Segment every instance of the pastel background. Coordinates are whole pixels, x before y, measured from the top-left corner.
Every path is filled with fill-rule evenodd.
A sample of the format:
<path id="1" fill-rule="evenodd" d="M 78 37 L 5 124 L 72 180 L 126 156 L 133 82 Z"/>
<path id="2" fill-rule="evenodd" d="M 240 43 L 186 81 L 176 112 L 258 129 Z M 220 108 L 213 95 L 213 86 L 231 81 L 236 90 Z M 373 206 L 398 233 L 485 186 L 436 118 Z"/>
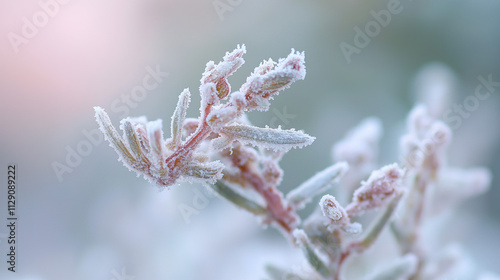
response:
<path id="1" fill-rule="evenodd" d="M 230 80 L 235 90 L 263 59 L 285 57 L 292 48 L 306 53 L 307 76 L 275 99 L 269 112 L 249 114 L 250 120 L 258 125 L 270 124 L 303 130 L 318 138 L 312 146 L 286 154 L 282 164 L 285 171 L 283 191 L 289 190 L 331 163 L 330 147 L 363 118 L 377 116 L 384 124 L 380 164 L 396 162 L 397 140 L 407 113 L 415 103 L 415 78 L 421 68 L 432 62 L 444 63 L 454 74 L 453 103 L 460 104 L 475 91 L 480 75 L 500 82 L 500 2 L 492 0 L 398 1 L 400 9 L 369 43 L 347 59 L 340 46 L 343 42 L 354 46 L 355 27 L 363 28 L 375 18 L 371 14 L 388 8 L 390 1 L 270 1 L 226 0 L 214 1 L 126 0 L 16 1 L 0 1 L 0 116 L 1 120 L 0 171 L 0 279 L 52 280 L 67 279 L 127 279 L 124 275 L 148 277 L 144 279 L 262 279 L 266 262 L 291 267 L 302 262 L 300 250 L 293 248 L 272 228 L 262 230 L 255 218 L 220 199 L 205 193 L 202 186 L 185 184 L 160 192 L 117 162 L 115 152 L 94 133 L 97 125 L 93 117 L 93 106 L 105 107 L 116 126 L 123 116 L 147 115 L 149 119 L 161 118 L 168 124 L 178 95 L 187 86 L 193 94 L 189 117 L 197 117 L 199 98 L 196 94 L 202 71 L 209 60 L 218 61 L 239 43 L 247 46 L 246 63 Z M 488 166 L 494 177 L 489 193 L 468 201 L 463 205 L 449 229 L 448 237 L 463 245 L 481 268 L 499 273 L 498 260 L 500 228 L 500 100 L 499 87 L 455 130 L 449 157 L 451 164 L 461 167 Z M 7 166 L 10 162 L 18 165 L 17 273 L 7 272 L 5 235 Z M 201 191 L 209 203 L 187 222 L 178 209 L 181 204 L 190 205 Z M 154 87 L 141 95 L 133 92 L 152 71 L 159 74 Z M 21 44 L 13 44 L 12 33 L 22 36 L 24 25 L 35 20 L 40 23 Z M 52 2 L 46 23 L 41 13 Z"/>

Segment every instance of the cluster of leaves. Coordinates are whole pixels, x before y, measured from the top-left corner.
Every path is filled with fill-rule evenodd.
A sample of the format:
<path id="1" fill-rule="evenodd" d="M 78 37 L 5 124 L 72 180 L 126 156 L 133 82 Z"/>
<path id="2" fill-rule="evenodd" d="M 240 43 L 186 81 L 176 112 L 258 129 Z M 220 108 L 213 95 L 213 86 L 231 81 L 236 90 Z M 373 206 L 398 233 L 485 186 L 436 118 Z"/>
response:
<path id="1" fill-rule="evenodd" d="M 95 107 L 96 118 L 101 130 L 125 166 L 143 176 L 156 186 L 165 187 L 183 181 L 205 183 L 232 203 L 258 216 L 263 224 L 275 226 L 294 244 L 302 248 L 305 256 L 313 269 L 297 273 L 270 266 L 268 272 L 273 279 L 343 279 L 346 260 L 370 248 L 384 229 L 390 227 L 402 254 L 393 263 L 371 275 L 366 279 L 434 279 L 439 276 L 428 265 L 434 256 L 422 249 L 421 233 L 425 228 L 425 218 L 428 207 L 428 189 L 450 183 L 442 178 L 450 177 L 450 169 L 445 167 L 444 151 L 451 138 L 451 131 L 446 125 L 428 114 L 424 106 L 417 107 L 410 115 L 408 122 L 409 131 L 401 140 L 403 164 L 389 164 L 376 170 L 381 126 L 377 119 L 368 119 L 334 146 L 333 157 L 336 163 L 326 168 L 285 195 L 278 188 L 284 175 L 279 163 L 284 153 L 293 148 L 301 148 L 311 144 L 316 139 L 301 131 L 254 127 L 250 123 L 244 113 L 255 110 L 267 111 L 273 97 L 296 81 L 305 78 L 305 58 L 303 53 L 292 51 L 287 57 L 276 62 L 270 59 L 261 63 L 247 79 L 238 91 L 232 92 L 227 78 L 244 63 L 245 46 L 239 46 L 233 51 L 226 54 L 220 63 L 208 62 L 199 87 L 201 102 L 199 118 L 185 118 L 190 99 L 190 92 L 186 88 L 181 94 L 171 122 L 171 138 L 164 139 L 161 120 L 148 122 L 145 117 L 123 119 L 121 123 L 122 137 L 115 128 L 102 108 Z M 483 169 L 461 172 L 462 177 L 453 179 L 468 195 L 480 193 L 489 185 L 489 173 Z M 318 194 L 323 195 L 316 210 L 303 223 L 297 213 Z M 370 221 L 364 233 L 359 218 L 372 210 L 379 210 L 378 216 Z M 398 219 L 391 218 L 401 203 L 402 213 Z M 467 197 L 447 195 L 445 201 Z M 335 183 L 337 187 L 335 195 L 327 194 Z"/>

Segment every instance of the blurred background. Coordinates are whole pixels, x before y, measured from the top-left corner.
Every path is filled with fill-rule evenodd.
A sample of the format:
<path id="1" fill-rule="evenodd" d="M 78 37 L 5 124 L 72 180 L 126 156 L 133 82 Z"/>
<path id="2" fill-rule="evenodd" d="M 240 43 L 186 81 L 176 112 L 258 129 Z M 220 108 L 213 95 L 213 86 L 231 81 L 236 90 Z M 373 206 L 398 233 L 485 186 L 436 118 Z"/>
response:
<path id="1" fill-rule="evenodd" d="M 150 120 L 163 118 L 166 132 L 179 93 L 188 86 L 193 94 L 189 117 L 198 117 L 199 98 L 196 93 L 205 64 L 210 60 L 220 61 L 225 52 L 243 43 L 247 46 L 246 64 L 229 79 L 235 91 L 263 59 L 284 57 L 293 49 L 306 52 L 307 76 L 274 99 L 271 111 L 250 113 L 249 118 L 255 125 L 302 129 L 318 138 L 310 147 L 289 152 L 282 161 L 285 177 L 281 189 L 286 192 L 333 162 L 330 147 L 365 117 L 374 116 L 380 118 L 384 126 L 380 158 L 380 165 L 397 161 L 398 137 L 402 132 L 406 116 L 417 101 L 418 73 L 426 65 L 437 62 L 445 70 L 452 95 L 448 105 L 461 104 L 480 84 L 479 76 L 500 82 L 500 2 L 492 0 L 395 1 L 391 0 L 357 1 L 281 1 L 214 0 L 204 1 L 137 0 L 77 1 L 0 1 L 0 109 L 1 125 L 0 154 L 1 166 L 0 219 L 6 223 L 7 165 L 13 163 L 17 165 L 17 273 L 10 273 L 2 260 L 0 279 L 220 279 L 263 279 L 265 264 L 271 263 L 299 270 L 303 260 L 299 249 L 294 248 L 273 228 L 263 230 L 255 218 L 205 191 L 202 186 L 187 184 L 160 191 L 124 168 L 113 151 L 96 131 L 93 106 L 102 106 L 117 126 L 122 117 L 146 115 Z M 487 166 L 494 176 L 490 191 L 461 205 L 457 218 L 446 235 L 462 245 L 480 268 L 499 273 L 500 200 L 500 87 L 495 86 L 488 97 L 453 130 L 454 139 L 449 151 L 449 164 L 463 168 Z M 6 226 L 0 226 L 0 259 L 7 259 Z M 390 12 L 390 17 L 373 24 L 382 10 Z M 203 197 L 202 203 L 192 205 L 195 197 Z M 187 217 L 181 209 L 195 210 Z"/>

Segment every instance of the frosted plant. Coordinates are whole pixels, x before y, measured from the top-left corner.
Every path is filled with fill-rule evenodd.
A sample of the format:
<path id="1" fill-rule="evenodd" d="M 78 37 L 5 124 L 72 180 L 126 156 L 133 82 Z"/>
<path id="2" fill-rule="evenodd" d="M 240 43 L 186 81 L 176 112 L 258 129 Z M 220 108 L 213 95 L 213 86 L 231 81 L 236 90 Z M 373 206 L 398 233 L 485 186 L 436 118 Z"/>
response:
<path id="1" fill-rule="evenodd" d="M 429 212 L 436 214 L 456 205 L 464 198 L 487 191 L 491 175 L 484 169 L 461 170 L 447 167 L 445 151 L 452 137 L 451 131 L 446 124 L 436 119 L 440 106 L 434 106 L 432 115 L 428 113 L 425 105 L 418 105 L 408 116 L 408 132 L 401 139 L 401 163 L 395 163 L 377 168 L 378 143 L 382 132 L 381 122 L 371 117 L 364 121 L 333 147 L 334 163 L 284 195 L 278 188 L 282 180 L 283 172 L 279 165 L 282 155 L 293 148 L 301 148 L 311 144 L 315 138 L 299 130 L 252 126 L 246 117 L 246 111 L 268 111 L 271 99 L 294 82 L 305 78 L 305 55 L 293 50 L 287 57 L 276 62 L 270 59 L 261 63 L 238 90 L 233 93 L 227 78 L 244 63 L 245 46 L 239 46 L 233 51 L 226 54 L 220 63 L 208 62 L 202 76 L 199 90 L 201 97 L 200 114 L 199 118 L 185 118 L 190 99 L 190 92 L 187 88 L 181 93 L 171 121 L 170 138 L 164 138 L 161 120 L 148 122 L 145 117 L 123 119 L 120 126 L 123 134 L 119 134 L 102 108 L 95 107 L 96 117 L 99 127 L 126 167 L 162 188 L 184 181 L 205 183 L 231 203 L 256 215 L 263 225 L 271 225 L 279 229 L 290 242 L 302 249 L 310 267 L 297 273 L 270 265 L 267 269 L 270 278 L 275 280 L 290 279 L 352 279 L 349 262 L 363 257 L 368 249 L 375 245 L 383 231 L 391 233 L 393 242 L 389 246 L 396 247 L 400 253 L 389 260 L 382 266 L 373 267 L 369 273 L 361 273 L 361 279 L 442 279 L 456 274 L 464 257 L 459 247 L 426 248 L 424 239 L 433 228 L 428 227 Z M 318 196 L 322 195 L 317 209 L 302 222 L 297 212 Z M 449 87 L 428 87 L 436 90 Z"/>

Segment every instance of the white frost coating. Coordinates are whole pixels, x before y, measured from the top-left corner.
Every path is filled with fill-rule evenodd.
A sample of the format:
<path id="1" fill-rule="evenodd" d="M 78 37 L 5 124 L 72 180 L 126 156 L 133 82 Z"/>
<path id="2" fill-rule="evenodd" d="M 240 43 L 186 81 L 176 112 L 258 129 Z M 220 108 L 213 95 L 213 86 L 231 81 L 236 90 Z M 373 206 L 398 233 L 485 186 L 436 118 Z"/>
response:
<path id="1" fill-rule="evenodd" d="M 262 128 L 240 124 L 231 124 L 233 125 L 228 125 L 221 129 L 221 132 L 235 138 L 244 144 L 249 144 L 275 150 L 276 151 L 286 151 L 292 148 L 301 148 L 311 144 L 315 139 L 315 137 L 310 136 L 301 131 L 291 130 L 274 129 L 266 127 L 267 128 Z"/>
<path id="2" fill-rule="evenodd" d="M 292 52 L 284 59 L 280 59 L 276 66 L 272 69 L 275 63 L 271 60 L 262 62 L 247 79 L 247 81 L 241 86 L 239 91 L 245 94 L 248 102 L 247 103 L 246 110 L 251 110 L 266 111 L 269 109 L 269 100 L 280 91 L 289 87 L 295 81 L 304 79 L 306 74 L 305 63 L 305 56 L 303 52 L 302 53 L 296 52 L 292 48 Z"/>
<path id="3" fill-rule="evenodd" d="M 362 226 L 360 223 L 354 222 L 356 223 L 349 224 L 342 227 L 342 230 L 346 233 L 352 235 L 357 235 L 361 233 L 362 231 Z M 329 226 L 328 230 L 332 230 L 331 226 Z"/>
<path id="4" fill-rule="evenodd" d="M 245 62 L 242 56 L 246 53 L 246 49 L 245 45 L 237 45 L 237 48 L 231 52 L 226 52 L 225 56 L 224 56 L 222 61 L 216 65 L 211 61 L 207 63 L 205 71 L 202 76 L 201 81 L 202 84 L 209 82 L 216 82 L 217 80 L 226 78 L 235 72 Z"/>
<path id="5" fill-rule="evenodd" d="M 367 181 L 363 181 L 361 186 L 354 192 L 352 201 L 346 208 L 349 216 L 358 215 L 366 210 L 377 208 L 382 206 L 393 197 L 397 194 L 396 186 L 400 183 L 405 171 L 396 164 L 391 164 L 372 172 Z"/>
<path id="6" fill-rule="evenodd" d="M 175 147 L 181 145 L 182 139 L 182 131 L 186 114 L 190 101 L 190 93 L 188 87 L 179 95 L 179 99 L 175 110 L 172 116 L 171 121 L 171 129 L 172 145 Z"/>
<path id="7" fill-rule="evenodd" d="M 217 105 L 220 103 L 220 99 L 219 99 L 217 94 L 216 85 L 213 83 L 207 83 L 200 86 L 200 90 L 202 106 L 200 108 L 202 116 L 204 113 L 204 109 L 209 105 Z"/>
<path id="8" fill-rule="evenodd" d="M 246 106 L 246 102 L 245 95 L 242 93 L 238 91 L 234 92 L 233 92 L 230 97 L 230 102 L 235 105 L 238 109 L 243 108 Z"/>
<path id="9" fill-rule="evenodd" d="M 270 58 L 267 60 L 265 60 L 259 64 L 259 66 L 255 68 L 252 74 L 258 75 L 262 75 L 270 71 L 275 67 L 276 63 Z"/>
<path id="10" fill-rule="evenodd" d="M 297 52 L 292 48 L 290 53 L 287 57 L 283 59 L 279 58 L 278 64 L 276 68 L 278 70 L 283 70 L 296 71 L 297 73 L 296 79 L 304 79 L 306 75 L 306 71 L 304 63 L 305 63 L 305 52 Z"/>
<path id="11" fill-rule="evenodd" d="M 104 135 L 105 139 L 109 142 L 111 147 L 116 151 L 119 156 L 119 159 L 124 163 L 127 168 L 131 169 L 131 163 L 135 160 L 128 148 L 112 124 L 106 112 L 100 107 L 94 107 L 95 113 L 95 117 L 100 129 Z"/>
<path id="12" fill-rule="evenodd" d="M 325 216 L 336 222 L 339 222 L 342 218 L 346 218 L 347 216 L 344 209 L 340 205 L 335 199 L 336 198 L 330 195 L 324 195 L 320 201 L 319 204 L 322 212 L 324 216 Z"/>
<path id="13" fill-rule="evenodd" d="M 395 260 L 387 266 L 380 269 L 371 275 L 365 278 L 365 280 L 404 280 L 408 279 L 416 272 L 418 264 L 418 258 L 413 254 L 407 254 Z"/>
<path id="14" fill-rule="evenodd" d="M 142 152 L 140 146 L 139 140 L 135 130 L 135 126 L 132 122 L 130 118 L 125 118 L 127 119 L 123 119 L 120 123 L 120 128 L 123 130 L 124 134 L 123 139 L 124 137 L 125 141 L 130 149 L 130 150 L 134 156 L 134 158 L 138 159 L 142 156 Z"/>
<path id="15" fill-rule="evenodd" d="M 163 135 L 162 125 L 162 121 L 163 120 L 160 119 L 153 121 L 147 123 L 147 129 L 150 146 L 152 154 L 156 156 L 158 160 L 159 160 L 163 159 L 164 147 L 165 143 Z"/>
<path id="16" fill-rule="evenodd" d="M 224 169 L 224 165 L 218 161 L 212 161 L 214 162 L 202 163 L 196 163 L 192 162 L 186 165 L 184 174 L 189 177 L 195 180 L 201 179 L 203 182 L 207 182 L 212 184 L 216 182 L 217 180 L 222 178 L 222 170 Z"/>
<path id="17" fill-rule="evenodd" d="M 235 120 L 240 115 L 241 111 L 237 109 L 237 108 L 233 106 L 228 106 L 230 107 L 215 108 L 207 117 L 207 122 L 210 126 L 214 132 L 217 132 L 223 127 L 227 124 Z"/>
<path id="18" fill-rule="evenodd" d="M 298 209 L 302 208 L 316 195 L 322 192 L 331 187 L 331 184 L 339 181 L 349 168 L 348 164 L 345 162 L 339 162 L 319 172 L 296 188 L 289 192 L 287 199 L 292 205 Z"/>
<path id="19" fill-rule="evenodd" d="M 229 147 L 234 140 L 234 138 L 222 134 L 221 136 L 212 140 L 211 139 L 211 144 L 212 150 L 217 151 L 219 151 Z"/>

